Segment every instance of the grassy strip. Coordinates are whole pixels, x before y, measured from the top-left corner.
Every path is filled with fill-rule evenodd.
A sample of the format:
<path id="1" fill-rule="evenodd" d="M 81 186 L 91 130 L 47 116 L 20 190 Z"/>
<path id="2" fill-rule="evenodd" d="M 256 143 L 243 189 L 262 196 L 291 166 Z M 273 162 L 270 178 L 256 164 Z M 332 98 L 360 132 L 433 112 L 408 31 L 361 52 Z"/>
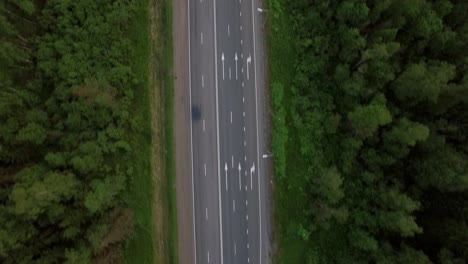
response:
<path id="1" fill-rule="evenodd" d="M 164 92 L 165 110 L 165 127 L 166 149 L 166 171 L 168 183 L 167 194 L 169 214 L 169 232 L 168 236 L 169 250 L 169 263 L 178 264 L 178 248 L 177 213 L 176 195 L 175 182 L 175 154 L 173 132 L 174 123 L 173 121 L 174 113 L 173 109 L 174 97 L 173 66 L 173 50 L 172 27 L 172 0 L 165 0 L 164 4 L 163 33 L 165 42 L 164 65 L 166 70 Z"/>
<path id="2" fill-rule="evenodd" d="M 149 0 L 143 0 L 138 3 L 138 5 L 134 23 L 130 26 L 129 32 L 133 47 L 132 66 L 138 82 L 134 90 L 134 106 L 132 115 L 136 117 L 140 131 L 127 135 L 131 143 L 133 151 L 131 160 L 125 161 L 134 168 L 133 175 L 124 194 L 124 199 L 127 205 L 133 212 L 135 227 L 134 232 L 126 243 L 124 254 L 126 263 L 154 263 L 154 252 L 153 221 L 152 208 L 153 186 L 151 168 L 151 154 L 152 150 L 151 145 L 152 141 L 150 111 L 149 85 L 148 76 L 149 72 L 148 65 L 148 58 L 150 53 L 149 38 L 149 18 L 148 16 Z"/>
<path id="3" fill-rule="evenodd" d="M 299 209 L 300 197 L 288 187 L 292 178 L 299 173 L 300 165 L 295 157 L 299 148 L 296 142 L 289 139 L 297 139 L 296 132 L 290 124 L 291 120 L 288 106 L 292 103 L 292 88 L 294 76 L 294 65 L 296 57 L 292 23 L 286 9 L 286 2 L 282 0 L 270 0 L 268 17 L 269 27 L 268 37 L 269 49 L 269 59 L 272 108 L 272 148 L 274 155 L 275 191 L 275 226 L 277 238 L 279 245 L 278 255 L 274 259 L 274 263 L 303 263 L 303 255 L 306 246 L 302 239 L 295 233 L 288 232 L 290 226 L 295 224 L 296 213 Z"/>

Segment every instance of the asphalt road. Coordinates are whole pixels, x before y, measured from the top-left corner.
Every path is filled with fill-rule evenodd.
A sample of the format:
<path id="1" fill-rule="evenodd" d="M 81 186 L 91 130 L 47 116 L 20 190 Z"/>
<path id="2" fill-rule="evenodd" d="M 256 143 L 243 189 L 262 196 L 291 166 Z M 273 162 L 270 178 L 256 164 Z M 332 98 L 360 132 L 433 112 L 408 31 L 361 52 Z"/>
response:
<path id="1" fill-rule="evenodd" d="M 191 108 L 191 144 L 194 247 L 195 263 L 268 263 L 269 238 L 267 232 L 268 226 L 267 178 L 265 174 L 264 106 L 264 84 L 262 24 L 262 14 L 258 9 L 258 0 L 188 0 L 189 56 L 189 84 Z M 200 109 L 201 117 L 194 118 L 193 106 Z"/>

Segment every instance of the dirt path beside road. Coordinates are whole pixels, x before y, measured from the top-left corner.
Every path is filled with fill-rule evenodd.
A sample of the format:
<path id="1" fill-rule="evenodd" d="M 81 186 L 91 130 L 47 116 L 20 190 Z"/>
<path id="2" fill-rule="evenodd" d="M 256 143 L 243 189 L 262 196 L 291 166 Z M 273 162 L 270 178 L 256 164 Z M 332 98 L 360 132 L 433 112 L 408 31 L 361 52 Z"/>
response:
<path id="1" fill-rule="evenodd" d="M 189 109 L 190 105 L 189 90 L 188 55 L 188 33 L 187 0 L 173 0 L 173 31 L 174 55 L 173 59 L 174 85 L 174 133 L 176 168 L 176 191 L 177 199 L 178 231 L 178 245 L 179 263 L 189 264 L 194 262 L 193 240 L 192 193 L 191 163 L 190 156 L 191 152 L 190 145 L 190 124 Z"/>

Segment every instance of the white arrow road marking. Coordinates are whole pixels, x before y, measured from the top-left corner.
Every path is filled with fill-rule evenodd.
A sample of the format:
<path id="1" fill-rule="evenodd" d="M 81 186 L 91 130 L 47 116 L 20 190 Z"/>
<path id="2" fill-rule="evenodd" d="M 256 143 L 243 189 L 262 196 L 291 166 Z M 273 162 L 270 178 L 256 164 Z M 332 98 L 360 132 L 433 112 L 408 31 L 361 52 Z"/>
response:
<path id="1" fill-rule="evenodd" d="M 255 173 L 255 164 L 254 162 L 252 168 L 251 166 L 250 174 L 251 178 L 250 176 L 251 184 L 251 191 L 253 188 L 253 182 L 252 177 L 253 179 L 252 174 Z"/>
<path id="2" fill-rule="evenodd" d="M 241 166 L 240 161 L 238 167 L 239 175 L 238 173 L 239 177 L 239 190 L 241 190 Z"/>
<path id="3" fill-rule="evenodd" d="M 249 64 L 250 64 L 252 59 L 250 53 L 249 56 L 247 59 L 247 78 L 249 81 Z"/>
<path id="4" fill-rule="evenodd" d="M 237 53 L 235 53 L 235 57 L 236 71 L 236 81 L 238 78 L 238 58 Z"/>
<path id="5" fill-rule="evenodd" d="M 227 175 L 228 167 L 226 162 L 225 164 L 225 182 L 226 190 L 228 190 L 228 184 Z"/>
<path id="6" fill-rule="evenodd" d="M 223 77 L 223 81 L 225 78 L 224 63 L 225 60 L 224 53 L 222 53 L 222 59 L 221 57 L 222 63 Z"/>

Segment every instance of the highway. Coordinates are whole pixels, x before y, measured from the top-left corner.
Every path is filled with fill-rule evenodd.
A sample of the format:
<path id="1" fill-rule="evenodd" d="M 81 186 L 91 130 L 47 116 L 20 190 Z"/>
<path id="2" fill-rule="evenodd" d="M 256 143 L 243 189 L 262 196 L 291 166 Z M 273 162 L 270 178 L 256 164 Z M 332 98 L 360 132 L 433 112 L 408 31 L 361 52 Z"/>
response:
<path id="1" fill-rule="evenodd" d="M 258 0 L 188 0 L 188 27 L 190 115 L 190 134 L 193 234 L 194 263 L 269 263 L 268 215 L 266 164 L 265 154 L 264 89 L 263 42 L 262 29 L 263 17 Z"/>

